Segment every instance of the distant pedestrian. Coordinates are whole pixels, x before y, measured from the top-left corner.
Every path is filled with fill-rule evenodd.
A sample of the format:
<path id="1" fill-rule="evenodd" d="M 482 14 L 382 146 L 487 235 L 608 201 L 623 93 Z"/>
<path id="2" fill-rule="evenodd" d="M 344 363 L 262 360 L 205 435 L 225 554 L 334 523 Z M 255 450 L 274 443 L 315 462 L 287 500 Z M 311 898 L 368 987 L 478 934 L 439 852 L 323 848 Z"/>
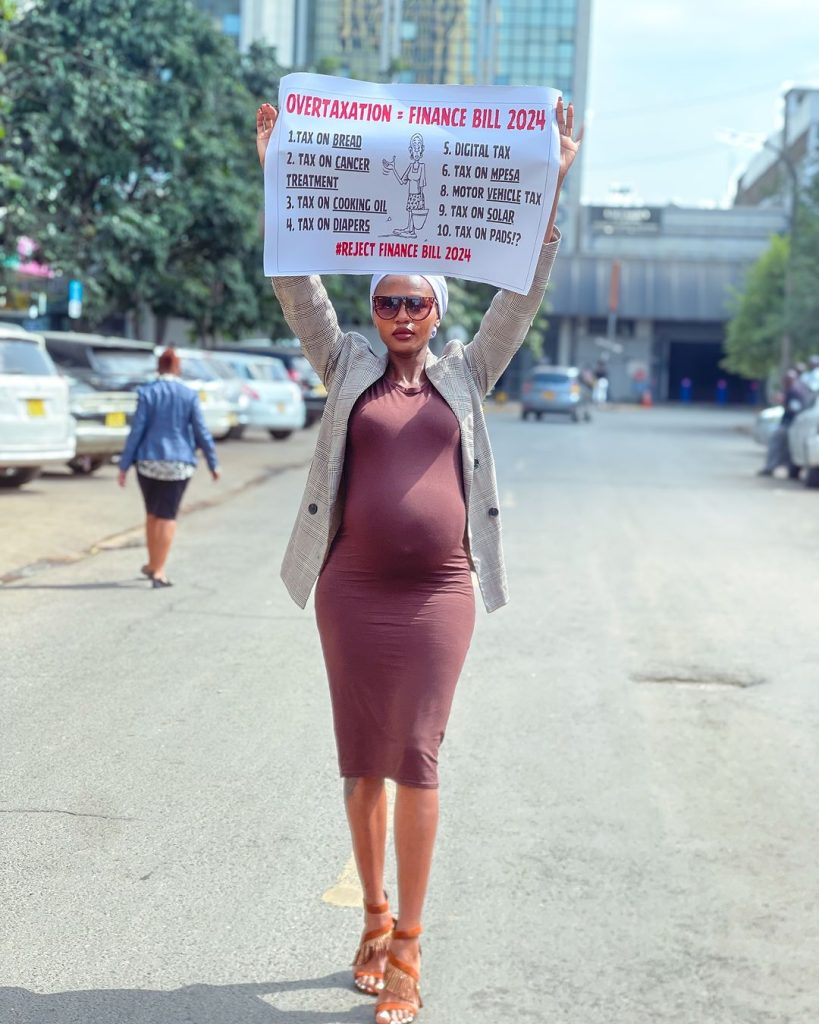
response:
<path id="1" fill-rule="evenodd" d="M 354 983 L 360 991 L 377 996 L 376 1024 L 414 1021 L 421 1005 L 419 934 L 438 821 L 438 756 L 459 675 L 471 641 L 475 615 L 473 570 L 489 612 L 507 602 L 497 487 L 482 402 L 522 342 L 541 303 L 560 237 L 555 230 L 556 194 L 530 291 L 524 295 L 499 290 L 472 342 L 449 341 L 439 359 L 428 348 L 447 309 L 448 289 L 445 278 L 399 270 L 374 276 L 369 294 L 373 321 L 387 354 L 378 357 L 362 334 L 343 331 L 319 276 L 278 277 L 272 281 L 288 322 L 328 390 L 328 400 L 304 497 L 281 571 L 291 596 L 304 608 L 314 584 L 316 617 L 328 676 L 346 808 L 365 905 L 365 928 L 355 957 Z M 383 889 L 387 818 L 386 777 L 397 782 L 394 823 L 400 908 L 394 919 Z M 557 101 L 560 159 L 557 193 L 579 147 L 572 135 L 573 108 Z M 267 104 L 257 112 L 257 144 L 261 164 L 278 115 Z M 505 951 L 515 950 L 518 934 L 497 941 Z"/>
<path id="2" fill-rule="evenodd" d="M 772 434 L 769 440 L 765 465 L 758 473 L 759 476 L 772 476 L 777 468 L 784 466 L 791 467 L 788 436 L 789 428 L 798 414 L 805 408 L 804 387 L 801 383 L 799 373 L 795 370 L 789 370 L 783 380 L 783 415 L 779 424 Z"/>
<path id="3" fill-rule="evenodd" d="M 125 487 L 127 470 L 135 463 L 146 510 L 146 534 L 148 561 L 141 569 L 142 574 L 151 580 L 154 588 L 168 587 L 172 585 L 166 574 L 166 563 L 176 531 L 176 519 L 183 495 L 197 465 L 196 448 L 203 450 L 214 482 L 220 475 L 213 439 L 205 424 L 198 395 L 179 380 L 180 360 L 174 349 L 166 349 L 158 359 L 159 378 L 138 388 L 138 404 L 124 451 L 120 457 L 118 483 Z"/>
<path id="4" fill-rule="evenodd" d="M 609 371 L 607 362 L 601 358 L 597 364 L 594 371 L 595 383 L 593 391 L 593 401 L 598 404 L 604 404 L 607 402 L 609 389 Z"/>

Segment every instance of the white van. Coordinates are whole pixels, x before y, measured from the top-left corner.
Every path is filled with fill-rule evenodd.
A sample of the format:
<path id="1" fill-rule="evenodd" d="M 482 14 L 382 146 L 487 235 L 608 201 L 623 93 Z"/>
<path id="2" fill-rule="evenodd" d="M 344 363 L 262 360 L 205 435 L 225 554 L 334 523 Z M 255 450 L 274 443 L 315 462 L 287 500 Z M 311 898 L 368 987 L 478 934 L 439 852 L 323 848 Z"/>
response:
<path id="1" fill-rule="evenodd" d="M 76 449 L 75 422 L 69 411 L 69 391 L 67 381 L 59 376 L 40 335 L 27 332 L 13 325 L 0 324 L 0 487 L 18 487 L 35 477 L 44 466 L 63 465 L 74 457 Z"/>

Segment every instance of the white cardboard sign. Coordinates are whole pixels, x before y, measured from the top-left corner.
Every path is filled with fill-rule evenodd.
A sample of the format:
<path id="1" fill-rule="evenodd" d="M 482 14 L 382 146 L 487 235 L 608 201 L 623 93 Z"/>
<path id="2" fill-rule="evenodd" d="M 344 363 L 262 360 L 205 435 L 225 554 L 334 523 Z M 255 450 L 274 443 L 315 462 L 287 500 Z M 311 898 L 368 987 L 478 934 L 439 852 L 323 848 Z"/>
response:
<path id="1" fill-rule="evenodd" d="M 559 138 L 555 114 L 558 91 L 546 88 L 431 86 L 368 83 L 299 72 L 281 79 L 278 118 L 265 161 L 265 275 L 272 276 L 331 273 L 364 274 L 388 272 L 441 274 L 481 281 L 524 294 L 529 289 L 554 198 L 559 164 Z"/>

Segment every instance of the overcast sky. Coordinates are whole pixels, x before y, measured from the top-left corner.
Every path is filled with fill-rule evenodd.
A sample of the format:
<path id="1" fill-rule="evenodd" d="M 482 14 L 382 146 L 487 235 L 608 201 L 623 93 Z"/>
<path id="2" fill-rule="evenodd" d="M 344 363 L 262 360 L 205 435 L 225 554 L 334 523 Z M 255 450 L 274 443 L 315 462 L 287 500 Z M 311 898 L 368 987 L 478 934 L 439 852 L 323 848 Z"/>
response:
<path id="1" fill-rule="evenodd" d="M 659 205 L 673 200 L 684 204 L 727 203 L 730 181 L 753 153 L 750 149 L 718 142 L 717 135 L 729 131 L 767 135 L 781 124 L 781 95 L 787 85 L 819 85 L 819 0 L 592 0 L 592 32 L 589 83 L 589 130 L 585 145 L 583 195 L 587 202 L 604 202 L 611 183 L 630 186 L 642 201 Z"/>

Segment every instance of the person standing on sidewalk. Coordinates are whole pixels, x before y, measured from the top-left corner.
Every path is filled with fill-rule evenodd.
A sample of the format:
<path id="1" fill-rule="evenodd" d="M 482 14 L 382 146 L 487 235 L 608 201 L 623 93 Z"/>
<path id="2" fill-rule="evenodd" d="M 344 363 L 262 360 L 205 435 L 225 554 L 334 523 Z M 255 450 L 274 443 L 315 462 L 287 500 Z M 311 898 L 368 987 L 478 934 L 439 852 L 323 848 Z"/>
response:
<path id="1" fill-rule="evenodd" d="M 146 535 L 148 562 L 141 569 L 142 574 L 150 579 L 154 588 L 164 588 L 172 585 L 166 574 L 166 564 L 176 531 L 176 519 L 183 495 L 197 465 L 196 448 L 203 450 L 214 482 L 220 477 L 214 442 L 205 424 L 198 395 L 179 380 L 181 365 L 177 353 L 169 347 L 158 358 L 158 379 L 138 388 L 138 403 L 125 448 L 119 459 L 118 484 L 124 488 L 128 469 L 135 464 L 146 510 Z"/>
<path id="2" fill-rule="evenodd" d="M 541 304 L 561 235 L 554 229 L 559 191 L 580 145 L 572 136 L 573 108 L 556 107 L 561 149 L 558 186 L 530 292 L 522 295 L 503 290 L 497 293 L 472 343 L 449 342 L 439 359 L 428 348 L 447 310 L 448 290 L 444 277 L 397 272 L 373 277 L 370 292 L 372 319 L 388 352 L 377 357 L 362 334 L 343 333 L 319 276 L 277 277 L 272 282 L 290 327 L 327 388 L 328 399 L 303 500 L 282 567 L 282 577 L 293 599 L 304 608 L 314 584 L 316 616 L 328 677 L 346 809 L 365 906 L 365 927 L 354 961 L 354 985 L 377 999 L 376 1024 L 410 1024 L 421 1006 L 419 937 L 438 821 L 438 753 L 475 622 L 473 569 L 488 612 L 508 601 L 500 538 L 499 498 L 482 402 L 522 343 Z M 400 908 L 394 920 L 383 888 L 387 822 L 386 777 L 397 782 L 394 822 Z M 268 103 L 257 110 L 257 149 L 262 166 L 278 112 Z"/>
<path id="3" fill-rule="evenodd" d="M 789 429 L 795 418 L 805 407 L 805 389 L 801 382 L 799 373 L 792 368 L 786 373 L 782 383 L 783 395 L 783 414 L 780 422 L 769 439 L 765 464 L 758 472 L 758 476 L 772 476 L 779 466 L 786 466 L 790 470 L 792 465 L 790 457 L 788 435 Z"/>

